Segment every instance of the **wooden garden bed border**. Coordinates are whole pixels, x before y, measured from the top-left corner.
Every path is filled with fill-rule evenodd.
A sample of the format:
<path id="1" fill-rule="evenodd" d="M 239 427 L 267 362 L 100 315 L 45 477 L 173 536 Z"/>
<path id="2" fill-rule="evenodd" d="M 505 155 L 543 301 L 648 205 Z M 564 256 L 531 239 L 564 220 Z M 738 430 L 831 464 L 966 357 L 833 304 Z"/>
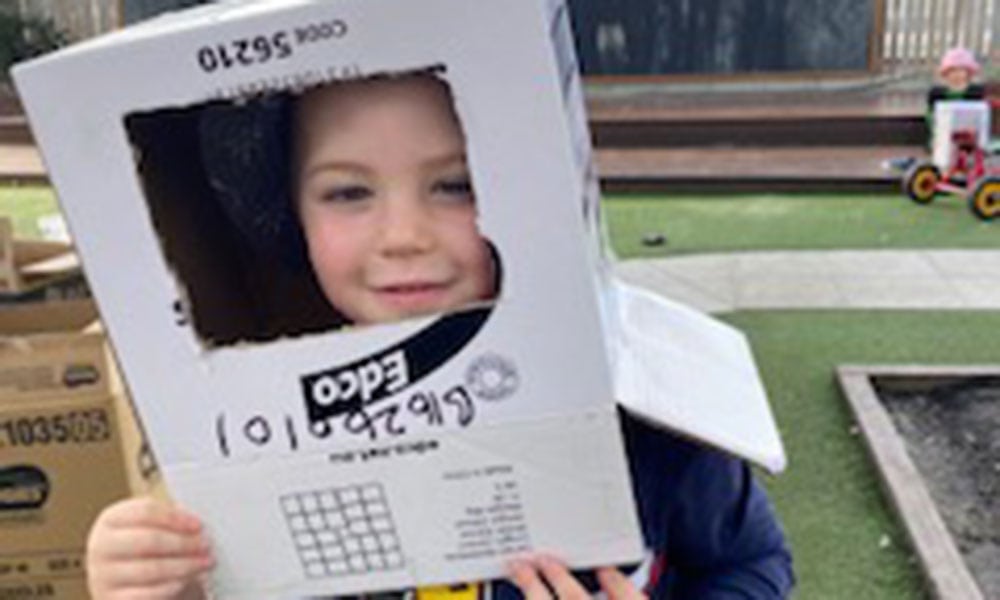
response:
<path id="1" fill-rule="evenodd" d="M 985 598 L 962 558 L 920 474 L 907 453 L 904 442 L 878 397 L 873 383 L 874 379 L 891 380 L 893 385 L 910 387 L 950 377 L 1000 376 L 1000 365 L 961 366 L 927 365 L 841 365 L 836 368 L 836 377 L 863 435 L 866 446 L 877 467 L 883 485 L 902 522 L 928 582 L 933 597 L 945 600 L 981 600 Z"/>

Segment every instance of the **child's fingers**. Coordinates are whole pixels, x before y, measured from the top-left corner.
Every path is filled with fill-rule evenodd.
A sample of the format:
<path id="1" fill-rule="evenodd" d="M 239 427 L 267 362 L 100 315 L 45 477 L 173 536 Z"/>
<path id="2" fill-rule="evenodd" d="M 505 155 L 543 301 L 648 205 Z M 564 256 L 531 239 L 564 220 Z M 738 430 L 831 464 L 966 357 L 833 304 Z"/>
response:
<path id="1" fill-rule="evenodd" d="M 527 600 L 549 600 L 556 598 L 563 600 L 584 600 L 589 599 L 590 595 L 563 563 L 552 557 L 542 555 L 534 558 L 530 561 L 520 560 L 511 562 L 508 567 L 511 579 L 524 595 Z"/>
<path id="2" fill-rule="evenodd" d="M 638 600 L 645 599 L 645 595 L 637 589 L 630 579 L 621 573 L 618 569 L 611 567 L 597 569 L 597 577 L 602 589 L 610 600 Z"/>
<path id="3" fill-rule="evenodd" d="M 550 600 L 552 597 L 547 587 L 540 577 L 538 572 L 533 564 L 523 560 L 514 560 L 509 562 L 507 566 L 509 578 L 514 585 L 519 588 L 526 600 Z"/>
<path id="4" fill-rule="evenodd" d="M 542 555 L 535 560 L 545 579 L 554 590 L 558 598 L 562 600 L 575 599 L 589 599 L 590 595 L 563 563 L 552 557 Z"/>
<path id="5" fill-rule="evenodd" d="M 114 569 L 109 571 L 105 584 L 115 589 L 168 587 L 175 586 L 182 588 L 200 576 L 208 572 L 214 565 L 214 560 L 210 557 L 186 557 L 182 558 L 165 558 L 153 560 L 140 560 L 122 561 L 116 564 Z"/>
<path id="6" fill-rule="evenodd" d="M 93 600 L 166 600 L 197 599 L 201 600 L 206 598 L 203 590 L 197 580 L 184 581 L 176 580 L 154 585 L 145 585 L 116 588 Z"/>
<path id="7" fill-rule="evenodd" d="M 181 534 L 163 530 L 145 528 L 125 528 L 106 531 L 104 543 L 95 553 L 106 559 L 116 560 L 142 558 L 194 557 L 211 555 L 211 546 L 201 534 Z"/>
<path id="8" fill-rule="evenodd" d="M 98 518 L 98 523 L 111 528 L 140 527 L 147 527 L 165 529 L 180 532 L 199 532 L 202 528 L 200 520 L 195 516 L 175 506 L 149 498 L 136 498 L 114 504 L 103 512 Z"/>
<path id="9" fill-rule="evenodd" d="M 114 590 L 112 595 L 108 596 L 101 600 L 176 600 L 183 597 L 184 590 L 187 589 L 190 583 L 181 581 L 172 581 L 166 583 L 150 586 L 127 587 Z"/>

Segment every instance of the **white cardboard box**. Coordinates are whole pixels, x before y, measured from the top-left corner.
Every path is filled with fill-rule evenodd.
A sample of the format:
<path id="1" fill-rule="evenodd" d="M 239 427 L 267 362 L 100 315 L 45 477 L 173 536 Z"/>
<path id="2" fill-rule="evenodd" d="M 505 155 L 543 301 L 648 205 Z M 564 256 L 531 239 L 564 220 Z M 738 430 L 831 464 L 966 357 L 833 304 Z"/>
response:
<path id="1" fill-rule="evenodd" d="M 214 582 L 221 597 L 243 598 L 352 592 L 498 577 L 508 556 L 527 550 L 550 550 L 578 567 L 634 561 L 642 554 L 605 349 L 597 293 L 599 256 L 586 237 L 596 240 L 598 205 L 579 80 L 563 3 L 531 0 L 303 1 L 224 3 L 162 18 L 31 62 L 15 70 L 15 78 L 141 416 L 173 496 L 206 520 L 220 559 Z M 213 269 L 210 251 L 196 260 L 175 254 L 198 253 L 204 237 L 168 251 L 159 241 L 173 216 L 170 201 L 150 209 L 151 184 L 138 175 L 136 157 L 146 158 L 127 121 L 277 87 L 312 85 L 331 78 L 424 68 L 443 64 L 464 127 L 483 234 L 496 246 L 504 266 L 503 292 L 494 307 L 374 327 L 232 344 L 208 344 L 182 310 L 186 297 L 175 273 Z M 418 377 L 411 349 L 418 343 L 437 344 L 442 326 L 465 331 L 467 339 L 446 351 L 442 365 Z M 369 385 L 365 404 L 338 404 L 328 393 L 346 379 Z M 181 202 L 177 188 L 159 195 Z M 253 54 L 256 40 L 269 51 Z"/>
<path id="2" fill-rule="evenodd" d="M 986 149 L 989 143 L 991 128 L 990 122 L 991 114 L 989 103 L 982 101 L 942 101 L 935 104 L 933 140 L 933 163 L 945 173 L 953 166 L 955 158 L 955 143 L 952 136 L 958 132 L 967 131 L 972 134 L 979 148 Z"/>

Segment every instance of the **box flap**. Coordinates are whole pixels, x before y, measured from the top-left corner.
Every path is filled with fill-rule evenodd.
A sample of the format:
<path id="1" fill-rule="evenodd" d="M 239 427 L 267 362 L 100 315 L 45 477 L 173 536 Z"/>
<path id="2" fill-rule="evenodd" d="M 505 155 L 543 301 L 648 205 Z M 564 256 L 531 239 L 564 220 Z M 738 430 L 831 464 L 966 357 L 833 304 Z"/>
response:
<path id="1" fill-rule="evenodd" d="M 682 305 L 619 281 L 613 281 L 612 290 L 618 323 L 608 328 L 617 334 L 614 373 L 615 396 L 626 409 L 656 424 L 754 462 L 773 473 L 781 472 L 786 466 L 785 452 L 747 341 L 738 330 Z"/>
<path id="2" fill-rule="evenodd" d="M 78 255 L 74 252 L 70 250 L 64 250 L 56 254 L 37 260 L 23 263 L 20 270 L 23 275 L 27 277 L 45 277 L 58 276 L 70 272 L 78 271 L 81 267 Z"/>
<path id="3" fill-rule="evenodd" d="M 63 242 L 16 238 L 12 222 L 9 217 L 0 217 L 0 293 L 17 294 L 27 291 L 31 288 L 80 271 L 80 265 L 75 253 L 70 245 Z"/>

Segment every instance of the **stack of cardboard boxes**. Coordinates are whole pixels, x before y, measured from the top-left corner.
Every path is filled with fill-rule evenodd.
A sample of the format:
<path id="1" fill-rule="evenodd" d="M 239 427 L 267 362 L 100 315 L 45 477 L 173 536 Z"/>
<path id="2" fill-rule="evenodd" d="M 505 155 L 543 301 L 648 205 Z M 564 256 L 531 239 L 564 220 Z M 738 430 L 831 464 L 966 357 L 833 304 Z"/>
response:
<path id="1" fill-rule="evenodd" d="M 92 521 L 106 505 L 130 494 L 153 489 L 157 482 L 155 465 L 134 418 L 91 299 L 77 299 L 17 303 L 0 307 L 0 540 L 0 598 L 34 599 L 39 598 L 87 598 L 83 565 L 86 536 Z"/>

